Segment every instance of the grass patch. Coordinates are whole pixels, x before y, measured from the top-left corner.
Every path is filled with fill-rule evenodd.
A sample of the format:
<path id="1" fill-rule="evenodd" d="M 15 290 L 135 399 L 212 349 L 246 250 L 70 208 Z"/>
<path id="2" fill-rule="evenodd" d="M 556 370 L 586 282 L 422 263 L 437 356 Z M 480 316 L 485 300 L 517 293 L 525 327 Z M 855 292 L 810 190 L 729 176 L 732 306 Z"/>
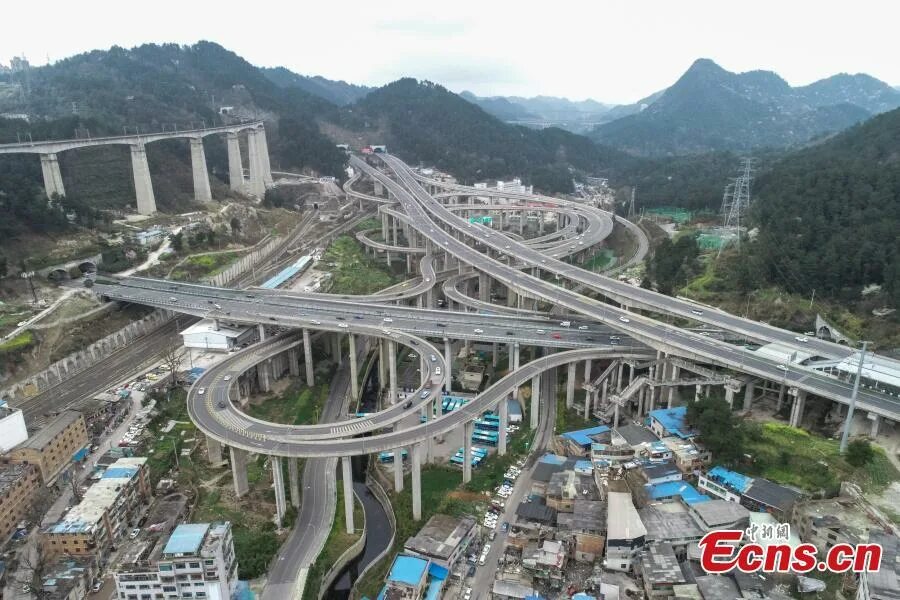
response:
<path id="1" fill-rule="evenodd" d="M 321 264 L 328 269 L 331 275 L 331 287 L 329 292 L 339 294 L 370 294 L 381 290 L 400 281 L 387 268 L 371 257 L 366 256 L 360 243 L 350 236 L 341 236 L 330 245 L 324 256 Z"/>
<path id="2" fill-rule="evenodd" d="M 329 389 L 328 385 L 320 384 L 310 388 L 295 381 L 287 390 L 280 395 L 265 399 L 260 405 L 250 404 L 245 411 L 252 417 L 266 421 L 284 424 L 316 424 L 328 397 Z"/>
<path id="3" fill-rule="evenodd" d="M 18 335 L 0 344 L 0 352 L 5 354 L 21 352 L 34 344 L 34 336 L 30 330 L 26 330 Z"/>
<path id="4" fill-rule="evenodd" d="M 753 456 L 753 465 L 749 470 L 751 474 L 759 475 L 777 482 L 794 486 L 811 492 L 822 490 L 832 494 L 838 492 L 841 481 L 849 481 L 857 484 L 867 493 L 880 492 L 892 482 L 900 479 L 900 474 L 880 448 L 873 446 L 874 455 L 871 461 L 861 467 L 853 467 L 839 453 L 839 442 L 779 423 L 767 423 L 760 426 L 758 435 L 751 436 L 747 444 L 747 452 Z"/>
<path id="5" fill-rule="evenodd" d="M 574 409 L 570 409 L 566 407 L 566 391 L 557 392 L 557 404 L 555 424 L 555 432 L 560 433 L 594 427 L 597 423 L 583 418 L 580 414 L 576 413 Z M 574 405 L 578 405 L 580 393 L 576 390 Z M 580 402 L 583 407 L 583 397 Z M 589 393 L 585 391 L 584 394 Z"/>
<path id="6" fill-rule="evenodd" d="M 201 278 L 218 274 L 238 259 L 241 255 L 235 252 L 226 252 L 221 253 L 190 256 L 173 271 L 170 278 L 176 280 L 189 280 L 193 281 Z"/>
<path id="7" fill-rule="evenodd" d="M 585 269 L 593 272 L 597 272 L 610 266 L 616 261 L 616 255 L 610 249 L 602 249 L 594 254 L 590 259 L 585 262 L 582 266 Z"/>
<path id="8" fill-rule="evenodd" d="M 520 425 L 521 429 L 507 438 L 507 452 L 505 457 L 495 453 L 485 459 L 477 469 L 473 469 L 471 481 L 464 486 L 465 490 L 472 492 L 489 492 L 503 480 L 503 475 L 512 464 L 528 453 L 532 439 L 531 432 L 524 420 Z"/>
<path id="9" fill-rule="evenodd" d="M 337 508 L 331 529 L 322 551 L 310 568 L 304 590 L 303 600 L 312 600 L 317 598 L 324 577 L 330 569 L 350 546 L 360 539 L 362 531 L 360 527 L 364 524 L 364 512 L 362 506 L 358 500 L 354 498 L 354 523 L 357 529 L 355 534 L 347 534 L 343 516 L 344 490 L 343 485 L 338 485 L 336 495 L 336 504 Z"/>

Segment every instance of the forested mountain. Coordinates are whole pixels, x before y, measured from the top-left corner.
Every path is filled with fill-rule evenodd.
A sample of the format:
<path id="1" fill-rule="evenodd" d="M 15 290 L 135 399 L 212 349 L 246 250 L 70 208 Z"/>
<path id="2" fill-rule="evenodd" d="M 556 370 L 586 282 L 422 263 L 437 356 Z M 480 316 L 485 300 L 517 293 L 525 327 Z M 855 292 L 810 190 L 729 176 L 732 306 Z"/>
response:
<path id="1" fill-rule="evenodd" d="M 577 133 L 583 133 L 597 123 L 607 120 L 605 115 L 614 107 L 589 99 L 582 101 L 574 101 L 564 98 L 548 96 L 523 97 L 511 96 L 479 97 L 465 90 L 460 96 L 484 109 L 488 113 L 504 121 L 523 121 L 553 125 Z"/>
<path id="2" fill-rule="evenodd" d="M 261 70 L 265 76 L 277 85 L 284 88 L 295 87 L 326 100 L 338 106 L 342 106 L 353 103 L 368 94 L 372 89 L 366 86 L 351 84 L 344 81 L 330 80 L 320 76 L 306 76 L 295 73 L 283 67 L 263 68 Z"/>
<path id="3" fill-rule="evenodd" d="M 699 153 L 714 150 L 748 151 L 764 147 L 787 147 L 802 144 L 818 136 L 842 130 L 874 114 L 900 106 L 900 94 L 884 83 L 864 75 L 838 75 L 804 87 L 793 88 L 777 75 L 767 71 L 754 71 L 737 74 L 726 71 L 709 59 L 700 59 L 693 64 L 681 78 L 641 111 L 599 126 L 591 134 L 592 139 L 642 155 L 665 155 Z"/>
<path id="4" fill-rule="evenodd" d="M 345 114 L 344 125 L 349 129 L 383 137 L 381 141 L 401 157 L 414 162 L 422 161 L 434 164 L 468 182 L 519 175 L 544 191 L 563 192 L 571 190 L 572 169 L 595 173 L 615 162 L 629 159 L 623 153 L 596 145 L 586 138 L 555 128 L 537 130 L 505 124 L 478 107 L 436 84 L 407 78 L 399 80 L 372 92 L 353 106 L 352 113 Z"/>
<path id="5" fill-rule="evenodd" d="M 752 286 L 760 282 L 775 283 L 793 291 L 809 294 L 815 289 L 818 293 L 856 300 L 862 288 L 871 284 L 881 285 L 891 296 L 895 305 L 900 304 L 900 109 L 878 116 L 841 134 L 822 144 L 788 155 L 761 174 L 755 184 L 753 218 L 759 229 L 758 238 L 749 247 L 745 285 Z"/>
<path id="6" fill-rule="evenodd" d="M 524 107 L 511 101 L 504 97 L 479 97 L 467 91 L 463 91 L 459 95 L 466 100 L 478 106 L 488 113 L 495 117 L 504 121 L 535 120 L 539 118 L 537 115 L 527 111 Z"/>

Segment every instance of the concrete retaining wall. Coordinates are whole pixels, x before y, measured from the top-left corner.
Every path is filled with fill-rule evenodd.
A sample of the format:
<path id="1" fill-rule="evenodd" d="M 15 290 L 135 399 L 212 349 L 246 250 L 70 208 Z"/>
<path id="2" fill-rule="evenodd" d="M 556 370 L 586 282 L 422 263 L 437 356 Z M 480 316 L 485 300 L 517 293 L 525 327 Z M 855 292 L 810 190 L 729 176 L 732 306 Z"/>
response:
<path id="1" fill-rule="evenodd" d="M 377 473 L 378 470 L 372 462 L 372 467 L 367 475 L 366 484 L 375 497 L 382 505 L 388 517 L 390 523 L 392 534 L 390 539 L 385 549 L 376 557 L 359 573 L 358 578 L 351 589 L 350 598 L 358 598 L 357 582 L 362 581 L 366 573 L 392 553 L 396 537 L 396 518 L 390 501 L 384 489 L 378 481 L 376 477 L 371 476 L 372 472 Z"/>
<path id="2" fill-rule="evenodd" d="M 281 240 L 280 238 L 268 237 L 262 240 L 248 250 L 244 256 L 219 273 L 211 277 L 202 278 L 202 282 L 212 285 L 222 287 L 251 269 L 259 262 L 276 249 Z"/>
<path id="3" fill-rule="evenodd" d="M 361 537 L 343 553 L 325 575 L 322 579 L 318 593 L 318 600 L 322 600 L 326 592 L 340 573 L 349 563 L 363 552 L 367 538 L 367 531 L 365 519 L 365 512 L 363 511 L 364 518 Z M 354 496 L 357 502 L 362 503 L 354 489 Z"/>
<path id="4" fill-rule="evenodd" d="M 134 322 L 80 350 L 52 364 L 46 369 L 34 375 L 30 379 L 18 383 L 0 392 L 1 398 L 18 399 L 33 396 L 61 383 L 68 378 L 103 360 L 135 339 L 153 331 L 173 317 L 173 312 L 166 310 L 157 310 L 142 319 Z"/>

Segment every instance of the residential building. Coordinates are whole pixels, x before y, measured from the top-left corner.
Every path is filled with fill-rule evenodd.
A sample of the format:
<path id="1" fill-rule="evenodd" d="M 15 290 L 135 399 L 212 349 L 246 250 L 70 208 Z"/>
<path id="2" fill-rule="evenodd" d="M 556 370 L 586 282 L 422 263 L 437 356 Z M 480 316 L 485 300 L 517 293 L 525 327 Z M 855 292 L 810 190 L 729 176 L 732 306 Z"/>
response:
<path id="1" fill-rule="evenodd" d="M 41 599 L 46 600 L 82 600 L 90 593 L 93 582 L 98 571 L 98 564 L 95 557 L 61 557 L 44 568 L 41 580 Z"/>
<path id="2" fill-rule="evenodd" d="M 611 436 L 611 443 L 615 445 L 622 444 L 627 445 L 638 451 L 647 444 L 660 440 L 652 431 L 642 426 L 631 423 L 614 429 Z"/>
<path id="3" fill-rule="evenodd" d="M 634 504 L 630 493 L 624 492 L 609 492 L 607 500 L 608 504 L 607 527 L 607 546 L 606 557 L 604 565 L 606 569 L 627 572 L 632 570 L 634 561 L 639 551 L 644 547 L 647 531 Z"/>
<path id="4" fill-rule="evenodd" d="M 34 435 L 11 450 L 8 455 L 10 462 L 34 464 L 38 467 L 45 485 L 50 486 L 62 474 L 72 461 L 83 460 L 89 449 L 89 439 L 83 415 L 76 411 L 64 411 Z"/>
<path id="5" fill-rule="evenodd" d="M 576 561 L 593 562 L 602 556 L 605 546 L 605 542 L 607 507 L 605 502 L 597 500 L 575 500 L 572 513 L 558 513 L 557 518 L 557 534 L 560 539 L 569 539 L 573 546 L 573 555 Z"/>
<path id="6" fill-rule="evenodd" d="M 700 433 L 690 428 L 685 422 L 687 409 L 686 405 L 669 409 L 660 409 L 654 410 L 649 412 L 650 426 L 650 430 L 659 438 L 674 436 L 680 439 L 691 439 Z"/>
<path id="7" fill-rule="evenodd" d="M 478 527 L 474 517 L 466 516 L 457 518 L 442 514 L 436 514 L 430 518 L 414 537 L 409 538 L 404 545 L 404 549 L 407 554 L 424 558 L 450 571 L 455 567 L 461 557 L 464 557 L 469 546 L 478 533 Z"/>
<path id="8" fill-rule="evenodd" d="M 598 491 L 594 483 L 592 476 L 579 474 L 572 470 L 567 470 L 552 475 L 546 489 L 546 505 L 558 512 L 573 512 L 575 500 L 585 500 L 598 499 Z"/>
<path id="9" fill-rule="evenodd" d="M 664 502 L 680 500 L 684 504 L 689 506 L 695 504 L 709 501 L 710 497 L 699 493 L 690 483 L 679 480 L 677 481 L 669 481 L 657 484 L 648 484 L 646 487 L 649 500 L 655 502 Z"/>
<path id="10" fill-rule="evenodd" d="M 801 502 L 794 505 L 792 522 L 796 531 L 803 541 L 814 544 L 820 552 L 825 552 L 837 543 L 859 544 L 868 541 L 870 531 L 883 529 L 879 523 L 870 517 L 858 500 L 847 496 L 841 496 L 834 498 Z"/>
<path id="11" fill-rule="evenodd" d="M 527 598 L 532 598 L 537 597 L 537 592 L 529 585 L 523 583 L 500 580 L 495 580 L 492 587 L 492 594 L 491 598 L 494 600 L 523 600 Z"/>
<path id="12" fill-rule="evenodd" d="M 716 465 L 706 473 L 698 476 L 698 489 L 702 492 L 720 499 L 739 503 L 741 498 L 752 482 L 752 478 Z"/>
<path id="13" fill-rule="evenodd" d="M 684 560 L 687 556 L 687 547 L 692 543 L 699 542 L 705 532 L 699 527 L 684 505 L 678 502 L 661 504 L 653 504 L 638 510 L 639 516 L 646 530 L 646 544 L 657 544 L 664 543 L 670 545 L 678 558 Z"/>
<path id="14" fill-rule="evenodd" d="M 900 538 L 889 533 L 877 532 L 871 532 L 869 539 L 869 543 L 879 543 L 882 548 L 882 558 L 880 570 L 873 572 L 864 572 L 859 575 L 856 600 L 900 600 Z"/>
<path id="15" fill-rule="evenodd" d="M 734 502 L 738 502 L 753 512 L 768 512 L 783 520 L 788 520 L 795 502 L 803 495 L 797 491 L 762 478 L 754 478 L 717 466 L 698 477 L 698 488 L 703 492 L 714 497 Z"/>
<path id="16" fill-rule="evenodd" d="M 44 556 L 55 556 L 61 554 L 80 556 L 95 554 L 104 555 L 132 527 L 138 516 L 142 505 L 151 497 L 151 490 L 145 457 L 119 458 L 106 470 L 100 479 L 87 490 L 79 503 L 71 508 L 59 521 L 45 528 L 42 534 Z"/>
<path id="17" fill-rule="evenodd" d="M 401 554 L 395 558 L 382 592 L 378 597 L 386 600 L 418 600 L 424 597 L 427 588 L 429 560 L 418 557 Z"/>
<path id="18" fill-rule="evenodd" d="M 655 485 L 668 482 L 676 482 L 682 480 L 682 472 L 672 462 L 668 462 L 644 464 L 642 468 L 642 473 L 647 483 L 651 485 Z"/>
<path id="19" fill-rule="evenodd" d="M 20 409 L 9 407 L 5 400 L 0 400 L 0 453 L 5 453 L 28 439 L 28 433 L 24 419 L 23 413 Z"/>
<path id="20" fill-rule="evenodd" d="M 180 332 L 185 347 L 209 350 L 227 351 L 251 340 L 255 334 L 255 328 L 239 326 L 230 326 L 213 319 L 203 319 Z"/>
<path id="21" fill-rule="evenodd" d="M 596 442 L 604 443 L 610 441 L 609 427 L 601 425 L 596 427 L 562 433 L 558 439 L 564 451 L 568 456 L 589 457 L 591 450 L 591 445 Z"/>
<path id="22" fill-rule="evenodd" d="M 672 546 L 668 544 L 662 543 L 649 545 L 641 554 L 639 566 L 639 571 L 642 576 L 645 595 L 651 600 L 666 600 L 675 598 L 673 586 L 687 584 L 687 580 L 681 569 Z"/>
<path id="23" fill-rule="evenodd" d="M 670 458 L 681 472 L 686 475 L 693 475 L 698 473 L 710 463 L 712 454 L 695 440 L 689 440 L 680 438 L 676 436 L 670 436 L 662 439 L 661 442 L 670 452 Z"/>
<path id="24" fill-rule="evenodd" d="M 528 545 L 522 552 L 522 569 L 536 580 L 550 584 L 554 582 L 561 584 L 565 577 L 564 571 L 566 566 L 568 551 L 566 543 L 560 540 L 546 540 L 539 545 Z"/>
<path id="25" fill-rule="evenodd" d="M 238 564 L 236 559 L 230 522 L 186 524 L 178 525 L 167 539 L 161 539 L 152 549 L 147 558 L 122 565 L 122 569 L 114 574 L 117 594 L 116 598 L 120 600 L 141 600 L 153 598 L 164 598 L 168 600 L 209 599 L 230 599 L 235 592 L 238 580 Z"/>
<path id="26" fill-rule="evenodd" d="M 719 499 L 713 499 L 706 502 L 696 503 L 689 506 L 688 510 L 704 533 L 715 530 L 728 529 L 745 529 L 748 524 L 750 514 L 747 508 L 735 502 Z"/>
<path id="27" fill-rule="evenodd" d="M 34 499 L 41 486 L 41 482 L 37 466 L 30 464 L 6 464 L 0 466 L 0 545 L 9 539 L 16 531 L 20 522 L 26 519 L 33 504 Z"/>

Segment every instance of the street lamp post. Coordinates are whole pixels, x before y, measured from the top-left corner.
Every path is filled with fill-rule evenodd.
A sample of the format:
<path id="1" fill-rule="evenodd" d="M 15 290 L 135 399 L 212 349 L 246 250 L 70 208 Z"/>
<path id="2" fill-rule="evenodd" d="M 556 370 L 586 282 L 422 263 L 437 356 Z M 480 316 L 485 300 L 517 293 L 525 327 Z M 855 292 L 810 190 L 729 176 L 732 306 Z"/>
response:
<path id="1" fill-rule="evenodd" d="M 845 454 L 847 449 L 848 443 L 849 433 L 855 408 L 860 382 L 868 341 L 863 341 L 856 375 L 848 409 L 847 417 L 842 435 L 840 446 L 840 454 Z"/>

